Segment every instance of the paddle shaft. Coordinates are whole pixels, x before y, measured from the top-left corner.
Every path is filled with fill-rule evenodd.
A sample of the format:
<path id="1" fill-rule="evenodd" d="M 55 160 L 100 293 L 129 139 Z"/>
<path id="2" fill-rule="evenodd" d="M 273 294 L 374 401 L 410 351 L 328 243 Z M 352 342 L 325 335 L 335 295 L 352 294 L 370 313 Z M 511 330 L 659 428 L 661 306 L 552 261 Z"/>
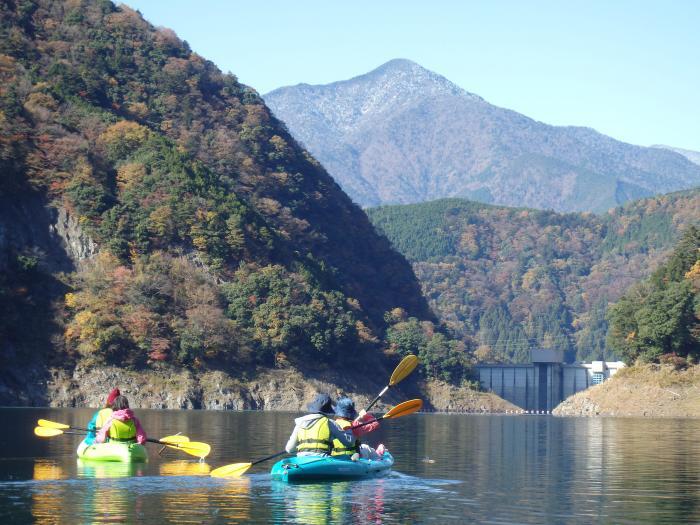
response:
<path id="1" fill-rule="evenodd" d="M 160 456 L 163 452 L 164 451 L 165 451 L 167 447 L 168 446 L 164 445 L 158 450 L 158 455 Z M 180 435 L 181 433 L 182 432 L 178 432 L 178 433 L 174 435 Z"/>
<path id="2" fill-rule="evenodd" d="M 79 431 L 68 431 L 64 430 L 60 433 L 66 434 L 75 435 L 85 435 L 85 432 L 80 431 L 81 429 L 74 429 Z"/>
<path id="3" fill-rule="evenodd" d="M 177 446 L 181 444 L 171 443 L 165 442 L 160 440 L 151 438 L 147 438 L 146 441 L 149 442 L 177 448 L 186 448 L 188 447 L 183 447 Z M 96 432 L 98 431 L 93 431 L 86 428 L 75 427 L 69 426 L 70 431 L 71 430 L 88 433 Z M 65 432 L 63 433 L 70 434 L 78 434 L 78 432 Z"/>
<path id="4" fill-rule="evenodd" d="M 384 387 L 384 388 L 374 399 L 369 405 L 366 409 L 365 412 L 369 412 L 369 411 L 389 389 L 391 385 L 388 385 Z"/>
<path id="5" fill-rule="evenodd" d="M 283 455 L 287 454 L 286 450 L 274 454 L 269 456 L 255 461 L 251 463 L 251 466 L 255 465 Z"/>
<path id="6" fill-rule="evenodd" d="M 411 354 L 404 357 L 394 370 L 390 378 L 389 382 L 374 400 L 370 404 L 364 411 L 368 412 L 388 390 L 392 386 L 400 382 L 408 376 L 415 368 L 417 366 L 418 360 L 416 356 Z"/>
<path id="7" fill-rule="evenodd" d="M 353 429 L 368 425 L 380 420 L 385 419 L 385 416 L 382 416 L 378 417 L 373 420 L 361 423 L 354 426 Z"/>

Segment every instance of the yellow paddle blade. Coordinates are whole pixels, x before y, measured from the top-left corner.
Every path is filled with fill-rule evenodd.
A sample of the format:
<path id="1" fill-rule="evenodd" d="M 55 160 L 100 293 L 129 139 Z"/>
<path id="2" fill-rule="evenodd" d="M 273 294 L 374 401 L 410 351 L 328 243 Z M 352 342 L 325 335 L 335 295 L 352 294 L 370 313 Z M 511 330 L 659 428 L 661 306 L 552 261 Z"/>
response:
<path id="1" fill-rule="evenodd" d="M 69 429 L 70 427 L 69 425 L 51 421 L 42 419 L 39 419 L 37 423 L 40 427 L 52 428 L 57 429 Z"/>
<path id="2" fill-rule="evenodd" d="M 414 355 L 408 355 L 401 361 L 392 374 L 390 378 L 389 385 L 393 386 L 401 381 L 406 377 L 414 370 L 418 363 L 418 358 Z"/>
<path id="3" fill-rule="evenodd" d="M 215 469 L 210 472 L 210 476 L 214 477 L 223 478 L 235 478 L 239 477 L 247 471 L 252 465 L 252 463 L 237 463 L 223 466 Z"/>
<path id="4" fill-rule="evenodd" d="M 37 426 L 34 430 L 35 435 L 42 437 L 51 437 L 63 434 L 63 431 L 60 429 Z"/>
<path id="5" fill-rule="evenodd" d="M 204 458 L 210 454 L 211 448 L 209 444 L 201 442 L 185 442 L 181 443 L 165 443 L 168 447 L 180 450 L 190 455 L 195 456 L 200 458 Z"/>
<path id="6" fill-rule="evenodd" d="M 172 435 L 170 436 L 166 436 L 159 439 L 159 441 L 170 443 L 183 443 L 190 442 L 190 441 L 189 437 L 182 435 Z"/>
<path id="7" fill-rule="evenodd" d="M 422 408 L 423 402 L 421 399 L 414 399 L 412 400 L 406 401 L 399 404 L 394 407 L 388 412 L 381 417 L 384 419 L 402 417 L 413 413 L 418 411 Z"/>

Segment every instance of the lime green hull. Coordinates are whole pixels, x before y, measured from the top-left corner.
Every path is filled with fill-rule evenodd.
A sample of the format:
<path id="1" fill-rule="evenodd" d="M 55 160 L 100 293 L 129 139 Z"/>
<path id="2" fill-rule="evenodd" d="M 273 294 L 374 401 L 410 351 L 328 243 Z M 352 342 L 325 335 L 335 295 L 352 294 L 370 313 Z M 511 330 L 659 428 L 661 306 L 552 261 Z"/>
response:
<path id="1" fill-rule="evenodd" d="M 146 448 L 142 445 L 135 443 L 121 443 L 117 442 L 95 443 L 91 445 L 84 444 L 86 442 L 81 442 L 77 450 L 78 457 L 86 460 L 112 462 L 142 462 L 147 461 L 148 457 Z"/>

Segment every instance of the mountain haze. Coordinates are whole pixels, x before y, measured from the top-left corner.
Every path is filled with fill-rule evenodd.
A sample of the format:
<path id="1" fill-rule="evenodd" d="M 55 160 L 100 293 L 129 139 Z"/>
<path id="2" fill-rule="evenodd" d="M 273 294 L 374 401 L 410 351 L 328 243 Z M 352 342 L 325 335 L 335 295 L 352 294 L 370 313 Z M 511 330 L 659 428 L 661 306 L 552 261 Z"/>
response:
<path id="1" fill-rule="evenodd" d="M 669 146 L 661 145 L 655 145 L 651 147 L 658 148 L 673 151 L 682 155 L 695 164 L 700 165 L 700 152 L 681 148 L 677 148 Z"/>
<path id="2" fill-rule="evenodd" d="M 301 85 L 279 88 L 264 96 L 266 103 L 291 131 L 328 170 L 350 196 L 364 207 L 396 203 L 414 203 L 449 197 L 464 197 L 487 203 L 564 211 L 603 211 L 630 200 L 700 185 L 700 167 L 675 152 L 626 144 L 587 128 L 550 126 L 510 110 L 493 106 L 477 95 L 467 92 L 446 79 L 408 60 L 397 58 L 362 76 L 326 85 Z"/>

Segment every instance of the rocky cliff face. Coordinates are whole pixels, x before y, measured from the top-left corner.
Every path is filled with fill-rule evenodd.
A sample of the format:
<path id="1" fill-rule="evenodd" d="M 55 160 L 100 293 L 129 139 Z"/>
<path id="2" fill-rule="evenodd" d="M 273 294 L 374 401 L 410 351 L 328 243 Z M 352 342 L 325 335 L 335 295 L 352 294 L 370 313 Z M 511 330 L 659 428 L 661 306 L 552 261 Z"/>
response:
<path id="1" fill-rule="evenodd" d="M 93 257 L 97 252 L 98 248 L 96 243 L 86 234 L 82 230 L 76 217 L 72 215 L 64 208 L 53 209 L 51 215 L 55 218 L 55 222 L 51 223 L 49 227 L 51 232 L 60 238 L 62 246 L 74 265 L 79 266 L 84 261 Z"/>
<path id="2" fill-rule="evenodd" d="M 210 371 L 198 374 L 183 370 L 163 369 L 136 372 L 114 367 L 94 367 L 79 366 L 73 370 L 61 368 L 51 369 L 46 376 L 39 370 L 25 376 L 34 386 L 28 390 L 25 384 L 0 382 L 0 405 L 17 403 L 28 406 L 78 407 L 82 406 L 99 407 L 104 402 L 105 392 L 117 385 L 134 407 L 160 409 L 258 410 L 301 411 L 317 392 L 328 392 L 336 398 L 346 395 L 355 399 L 357 404 L 366 406 L 385 385 L 375 381 L 329 372 L 313 377 L 294 369 L 264 371 L 249 379 L 235 379 L 221 371 Z M 408 379 L 404 383 L 390 390 L 377 405 L 378 413 L 402 401 L 417 397 L 423 398 L 426 410 L 479 413 L 515 411 L 517 407 L 492 394 L 484 393 L 439 382 L 421 383 Z"/>
<path id="3" fill-rule="evenodd" d="M 316 86 L 304 84 L 277 89 L 263 97 L 272 110 L 324 165 L 350 196 L 363 206 L 414 203 L 448 197 L 464 197 L 488 203 L 565 211 L 603 211 L 632 199 L 700 185 L 700 167 L 676 152 L 655 148 L 645 148 L 623 143 L 587 128 L 550 126 L 509 110 L 494 106 L 437 75 L 408 60 L 393 60 L 371 72 L 349 80 Z"/>
<path id="4" fill-rule="evenodd" d="M 81 228 L 77 219 L 64 208 L 50 206 L 38 195 L 25 194 L 8 198 L 0 199 L 0 269 L 7 269 L 11 253 L 40 253 L 44 272 L 71 271 L 79 267 L 83 261 L 97 254 L 97 245 Z"/>

